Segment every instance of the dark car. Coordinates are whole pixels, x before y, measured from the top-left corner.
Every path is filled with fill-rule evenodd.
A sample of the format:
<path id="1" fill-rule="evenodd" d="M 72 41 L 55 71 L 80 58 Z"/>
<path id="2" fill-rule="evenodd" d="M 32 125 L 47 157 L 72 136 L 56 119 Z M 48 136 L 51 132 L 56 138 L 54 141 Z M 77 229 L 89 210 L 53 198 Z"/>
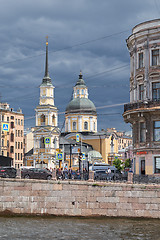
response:
<path id="1" fill-rule="evenodd" d="M 30 179 L 41 179 L 50 180 L 52 177 L 52 175 L 50 171 L 46 169 L 34 168 L 25 168 L 21 170 L 21 178 Z"/>
<path id="2" fill-rule="evenodd" d="M 98 170 L 94 172 L 94 179 L 97 180 L 107 180 L 108 178 L 108 181 L 111 176 L 111 174 L 108 174 L 108 172 L 104 170 Z"/>
<path id="3" fill-rule="evenodd" d="M 94 179 L 97 180 L 121 180 L 121 173 L 115 168 L 112 169 L 112 167 L 110 173 L 108 173 L 108 170 L 96 170 L 94 173 Z"/>
<path id="4" fill-rule="evenodd" d="M 16 178 L 16 176 L 17 172 L 15 168 L 11 167 L 0 167 L 0 177 L 3 178 Z"/>

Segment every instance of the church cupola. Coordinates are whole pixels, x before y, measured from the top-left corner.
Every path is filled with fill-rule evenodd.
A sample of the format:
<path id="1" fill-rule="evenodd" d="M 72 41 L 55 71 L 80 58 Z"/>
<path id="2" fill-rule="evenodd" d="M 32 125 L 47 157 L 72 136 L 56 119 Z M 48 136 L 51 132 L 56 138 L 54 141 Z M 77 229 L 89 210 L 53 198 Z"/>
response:
<path id="1" fill-rule="evenodd" d="M 82 73 L 80 72 L 78 81 L 77 81 L 75 86 L 74 87 L 73 98 L 69 103 L 66 108 L 65 115 L 65 132 L 97 132 L 97 115 L 96 108 L 93 102 L 89 99 L 88 98 L 88 89 L 83 79 Z"/>
<path id="2" fill-rule="evenodd" d="M 83 76 L 81 71 L 80 70 L 79 78 L 74 88 L 73 98 L 88 98 L 88 89 L 83 79 Z"/>

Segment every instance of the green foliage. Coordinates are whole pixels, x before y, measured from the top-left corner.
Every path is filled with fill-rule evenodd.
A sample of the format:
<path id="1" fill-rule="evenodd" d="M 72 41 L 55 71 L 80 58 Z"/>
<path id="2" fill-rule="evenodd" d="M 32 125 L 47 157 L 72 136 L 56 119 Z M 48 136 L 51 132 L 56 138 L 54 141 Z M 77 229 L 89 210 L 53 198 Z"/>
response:
<path id="1" fill-rule="evenodd" d="M 122 161 L 121 160 L 117 158 L 117 160 L 116 158 L 113 162 L 113 164 L 120 172 L 122 169 Z"/>
<path id="2" fill-rule="evenodd" d="M 126 159 L 124 163 L 124 167 L 127 168 L 131 168 L 131 162 L 130 158 L 128 159 Z"/>

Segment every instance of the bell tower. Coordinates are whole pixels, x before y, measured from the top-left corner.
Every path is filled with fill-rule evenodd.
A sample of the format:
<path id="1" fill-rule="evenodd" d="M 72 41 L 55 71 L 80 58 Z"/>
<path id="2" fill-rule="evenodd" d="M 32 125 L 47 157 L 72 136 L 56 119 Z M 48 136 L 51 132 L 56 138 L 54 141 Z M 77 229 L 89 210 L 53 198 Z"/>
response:
<path id="1" fill-rule="evenodd" d="M 41 163 L 45 164 L 45 166 L 49 168 L 53 168 L 55 166 L 56 148 L 58 148 L 59 144 L 59 136 L 60 132 L 58 128 L 58 112 L 57 108 L 54 104 L 54 87 L 50 78 L 48 68 L 48 36 L 46 39 L 46 53 L 45 68 L 45 72 L 44 77 L 40 86 L 40 92 L 39 105 L 35 108 L 36 114 L 36 125 L 34 129 L 34 149 L 33 153 L 34 157 L 34 165 L 38 164 L 38 167 L 42 167 L 40 165 Z"/>

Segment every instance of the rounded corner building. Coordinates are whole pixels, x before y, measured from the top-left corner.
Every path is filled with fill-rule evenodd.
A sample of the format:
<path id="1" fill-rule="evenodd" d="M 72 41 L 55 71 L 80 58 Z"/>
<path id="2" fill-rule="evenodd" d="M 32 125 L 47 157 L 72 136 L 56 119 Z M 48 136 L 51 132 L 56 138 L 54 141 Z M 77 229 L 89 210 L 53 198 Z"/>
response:
<path id="1" fill-rule="evenodd" d="M 131 34 L 126 41 L 127 41 L 127 46 L 130 53 L 130 102 L 124 106 L 124 111 L 123 115 L 125 123 L 129 123 L 132 125 L 133 139 L 133 169 L 135 174 L 144 175 L 144 174 L 149 175 L 160 174 L 160 19 L 156 19 L 139 24 L 134 27 Z"/>
<path id="2" fill-rule="evenodd" d="M 91 100 L 88 99 L 88 89 L 83 79 L 82 73 L 80 72 L 79 78 L 74 87 L 73 96 L 73 98 L 69 103 L 66 108 L 65 115 L 65 132 L 69 133 L 74 132 L 97 132 L 97 115 L 96 108 L 94 104 Z"/>

